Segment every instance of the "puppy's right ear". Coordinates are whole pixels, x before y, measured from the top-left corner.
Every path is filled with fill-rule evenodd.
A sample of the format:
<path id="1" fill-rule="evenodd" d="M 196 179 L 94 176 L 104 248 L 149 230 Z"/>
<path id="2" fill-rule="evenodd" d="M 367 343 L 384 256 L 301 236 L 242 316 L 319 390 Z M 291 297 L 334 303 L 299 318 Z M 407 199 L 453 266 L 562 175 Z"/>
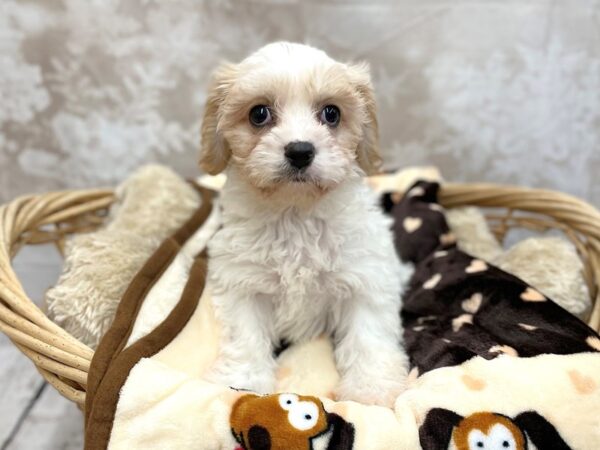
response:
<path id="1" fill-rule="evenodd" d="M 378 124 L 377 117 L 375 96 L 371 80 L 369 66 L 365 63 L 354 65 L 349 65 L 348 68 L 352 83 L 358 95 L 364 104 L 365 116 L 363 119 L 363 137 L 357 148 L 357 161 L 359 165 L 367 175 L 373 175 L 379 172 L 382 161 L 380 154 L 379 147 Z"/>
<path id="2" fill-rule="evenodd" d="M 232 64 L 223 64 L 214 74 L 209 89 L 208 95 L 205 106 L 204 115 L 201 130 L 201 151 L 199 164 L 202 170 L 208 174 L 215 175 L 223 171 L 226 167 L 231 156 L 231 152 L 228 144 L 223 136 L 219 127 L 219 122 L 221 118 L 221 107 L 235 79 L 236 73 L 236 66 Z"/>

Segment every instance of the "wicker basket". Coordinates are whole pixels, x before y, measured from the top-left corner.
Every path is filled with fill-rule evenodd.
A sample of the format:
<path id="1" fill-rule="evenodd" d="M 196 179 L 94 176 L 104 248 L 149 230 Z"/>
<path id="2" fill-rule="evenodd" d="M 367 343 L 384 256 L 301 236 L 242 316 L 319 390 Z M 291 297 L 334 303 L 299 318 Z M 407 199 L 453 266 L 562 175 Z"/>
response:
<path id="1" fill-rule="evenodd" d="M 0 208 L 0 328 L 26 356 L 30 358 L 44 378 L 64 396 L 82 406 L 85 401 L 87 378 L 93 351 L 48 319 L 26 294 L 11 265 L 11 260 L 22 246 L 53 242 L 62 254 L 65 236 L 91 230 L 103 222 L 108 206 L 113 202 L 113 193 L 109 190 L 85 190 L 23 196 Z M 584 264 L 586 279 L 594 307 L 587 323 L 596 330 L 600 330 L 600 213 L 592 206 L 571 196 L 551 191 L 485 184 L 448 184 L 441 190 L 440 201 L 446 208 L 468 205 L 495 208 L 488 218 L 493 231 L 501 242 L 510 228 L 526 228 L 539 232 L 549 229 L 560 229 L 576 246 Z"/>

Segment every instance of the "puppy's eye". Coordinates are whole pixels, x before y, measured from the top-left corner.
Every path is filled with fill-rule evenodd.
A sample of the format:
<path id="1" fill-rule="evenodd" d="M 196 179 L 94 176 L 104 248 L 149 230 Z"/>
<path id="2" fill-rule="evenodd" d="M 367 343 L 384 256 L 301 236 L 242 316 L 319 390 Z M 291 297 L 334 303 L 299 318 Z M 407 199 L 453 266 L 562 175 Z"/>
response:
<path id="1" fill-rule="evenodd" d="M 340 120 L 340 111 L 338 107 L 334 105 L 326 105 L 322 110 L 319 118 L 322 123 L 327 125 L 331 127 L 334 127 L 338 125 Z"/>
<path id="2" fill-rule="evenodd" d="M 268 124 L 272 121 L 272 116 L 271 111 L 269 107 L 264 105 L 256 105 L 250 110 L 249 117 L 250 122 L 255 126 L 260 127 L 264 126 Z"/>

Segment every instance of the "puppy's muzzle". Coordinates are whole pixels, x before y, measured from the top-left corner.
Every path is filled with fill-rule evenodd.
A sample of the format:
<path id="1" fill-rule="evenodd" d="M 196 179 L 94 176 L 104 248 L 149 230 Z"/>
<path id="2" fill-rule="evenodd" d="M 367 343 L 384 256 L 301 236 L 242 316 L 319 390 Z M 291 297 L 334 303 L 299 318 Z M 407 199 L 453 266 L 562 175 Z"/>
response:
<path id="1" fill-rule="evenodd" d="M 291 166 L 299 170 L 308 167 L 313 161 L 315 154 L 315 149 L 312 143 L 305 141 L 295 141 L 287 144 L 284 148 L 285 152 L 285 156 Z"/>

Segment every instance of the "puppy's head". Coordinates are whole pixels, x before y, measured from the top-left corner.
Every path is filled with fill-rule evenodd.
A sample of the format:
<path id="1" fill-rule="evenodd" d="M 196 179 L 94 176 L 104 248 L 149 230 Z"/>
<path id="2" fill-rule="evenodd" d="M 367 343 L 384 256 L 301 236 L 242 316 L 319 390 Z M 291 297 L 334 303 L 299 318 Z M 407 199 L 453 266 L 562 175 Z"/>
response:
<path id="1" fill-rule="evenodd" d="M 327 192 L 347 178 L 361 173 L 372 174 L 377 170 L 380 163 L 374 96 L 367 65 L 347 65 L 335 61 L 321 51 L 305 45 L 286 43 L 274 43 L 264 47 L 238 64 L 225 64 L 217 70 L 208 96 L 202 128 L 202 150 L 200 162 L 202 169 L 211 174 L 219 173 L 229 165 L 235 166 L 237 173 L 262 192 L 271 193 L 285 186 L 316 193 Z"/>

